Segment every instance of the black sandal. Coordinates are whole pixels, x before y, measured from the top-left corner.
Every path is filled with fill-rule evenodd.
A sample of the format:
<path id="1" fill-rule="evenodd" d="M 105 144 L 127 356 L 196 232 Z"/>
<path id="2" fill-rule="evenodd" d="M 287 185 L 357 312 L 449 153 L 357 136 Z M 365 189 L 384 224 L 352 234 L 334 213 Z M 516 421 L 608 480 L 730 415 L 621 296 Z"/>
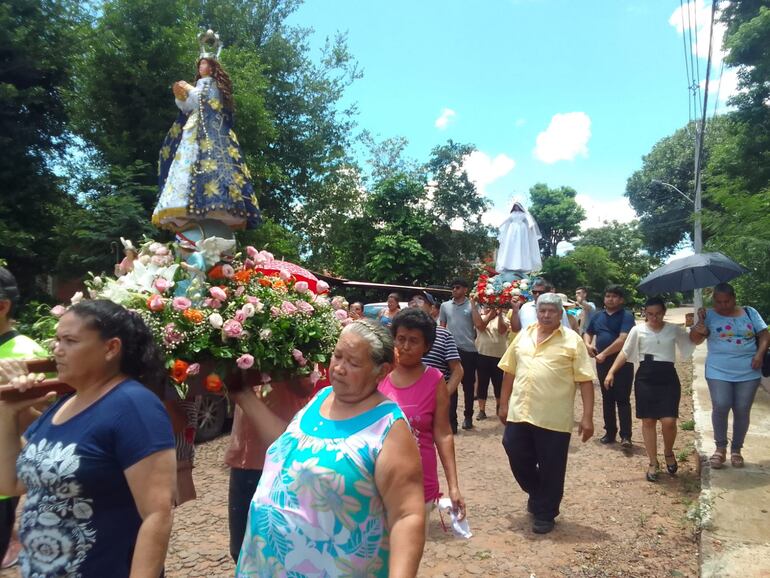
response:
<path id="1" fill-rule="evenodd" d="M 673 453 L 668 455 L 663 455 L 666 460 L 666 468 L 669 474 L 673 476 L 678 470 L 678 464 L 675 456 Z M 667 461 L 669 457 L 673 458 L 673 464 L 671 464 Z"/>
<path id="2" fill-rule="evenodd" d="M 646 480 L 653 483 L 658 481 L 658 475 L 659 465 L 656 461 L 656 463 L 650 463 L 646 475 Z M 653 471 L 651 472 L 651 468 Z"/>

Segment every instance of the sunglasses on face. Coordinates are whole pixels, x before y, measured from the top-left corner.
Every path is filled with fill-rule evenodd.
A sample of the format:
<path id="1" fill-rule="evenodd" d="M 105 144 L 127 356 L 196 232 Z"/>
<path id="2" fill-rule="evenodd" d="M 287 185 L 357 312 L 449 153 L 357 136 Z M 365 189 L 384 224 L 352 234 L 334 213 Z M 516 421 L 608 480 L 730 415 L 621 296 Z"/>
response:
<path id="1" fill-rule="evenodd" d="M 533 290 L 530 292 L 534 295 L 539 295 L 545 293 L 545 291 L 541 291 Z"/>

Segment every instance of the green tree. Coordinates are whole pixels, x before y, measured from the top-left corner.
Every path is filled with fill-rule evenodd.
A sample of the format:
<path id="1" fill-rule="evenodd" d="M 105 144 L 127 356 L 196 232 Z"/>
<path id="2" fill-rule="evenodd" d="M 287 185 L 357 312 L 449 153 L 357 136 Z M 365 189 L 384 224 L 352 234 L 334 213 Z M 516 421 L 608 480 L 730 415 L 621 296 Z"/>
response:
<path id="1" fill-rule="evenodd" d="M 629 223 L 620 223 L 613 221 L 603 227 L 584 230 L 580 237 L 575 243 L 576 247 L 599 247 L 605 250 L 609 258 L 620 270 L 617 282 L 626 288 L 631 298 L 636 300 L 640 298 L 636 291 L 636 287 L 642 279 L 660 264 L 660 260 L 647 252 L 644 247 L 644 242 L 638 221 L 633 221 Z M 591 292 L 595 295 L 601 295 L 605 286 L 591 286 Z"/>
<path id="2" fill-rule="evenodd" d="M 540 242 L 543 256 L 548 257 L 556 255 L 556 248 L 559 242 L 571 240 L 580 233 L 580 223 L 585 217 L 585 210 L 575 202 L 576 193 L 575 189 L 568 187 L 549 188 L 546 184 L 539 183 L 530 188 L 529 195 L 531 204 L 530 212 L 537 222 L 542 235 Z"/>
<path id="3" fill-rule="evenodd" d="M 0 149 L 0 180 L 3 190 L 0 205 L 0 258 L 5 259 L 19 281 L 23 294 L 31 297 L 35 276 L 53 269 L 58 241 L 53 229 L 66 217 L 69 201 L 58 179 L 51 168 L 65 144 L 67 116 L 61 95 L 70 85 L 72 60 L 82 47 L 74 33 L 80 18 L 78 3 L 67 0 L 11 0 L 0 5 Z"/>
<path id="4" fill-rule="evenodd" d="M 577 285 L 587 286 L 592 289 L 592 295 L 595 299 L 602 294 L 604 287 L 612 283 L 619 283 L 623 281 L 622 271 L 619 265 L 611 259 L 608 251 L 601 247 L 586 245 L 577 247 L 563 258 L 563 260 L 574 265 L 578 272 Z M 568 287 L 570 292 L 574 291 L 575 287 Z M 561 287 L 563 292 L 567 287 Z"/>
<path id="5" fill-rule="evenodd" d="M 544 259 L 540 275 L 551 282 L 558 291 L 572 294 L 575 288 L 580 286 L 579 278 L 580 272 L 576 264 L 569 259 L 555 255 Z"/>
<path id="6" fill-rule="evenodd" d="M 693 228 L 693 207 L 694 173 L 695 123 L 690 123 L 672 135 L 659 140 L 642 160 L 642 168 L 634 172 L 627 182 L 625 195 L 639 217 L 640 229 L 645 241 L 645 247 L 653 254 L 664 257 L 672 253 L 683 240 L 691 236 Z M 719 116 L 709 120 L 705 133 L 703 160 L 702 164 L 704 173 L 708 174 L 712 149 L 730 134 L 732 122 L 728 116 Z M 707 206 L 709 185 L 704 177 L 702 188 L 705 204 Z M 684 197 L 669 187 L 660 183 L 667 183 L 677 188 L 690 198 Z"/>

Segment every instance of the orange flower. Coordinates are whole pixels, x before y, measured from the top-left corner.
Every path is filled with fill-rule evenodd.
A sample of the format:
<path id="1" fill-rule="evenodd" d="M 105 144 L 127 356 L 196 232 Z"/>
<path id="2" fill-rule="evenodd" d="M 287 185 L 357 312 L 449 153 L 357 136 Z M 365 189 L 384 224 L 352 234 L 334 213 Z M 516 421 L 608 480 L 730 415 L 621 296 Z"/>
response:
<path id="1" fill-rule="evenodd" d="M 260 285 L 267 287 L 273 286 L 270 280 L 271 279 L 266 278 L 262 277 L 264 278 L 260 278 L 259 281 Z"/>
<path id="2" fill-rule="evenodd" d="M 286 286 L 285 282 L 283 280 L 279 279 L 274 279 L 272 284 L 274 288 L 285 288 Z"/>
<path id="3" fill-rule="evenodd" d="M 247 269 L 238 271 L 234 274 L 233 278 L 237 283 L 242 284 L 247 284 L 255 273 L 252 269 Z"/>
<path id="4" fill-rule="evenodd" d="M 216 373 L 212 373 L 207 376 L 205 380 L 205 387 L 207 391 L 214 393 L 220 392 L 223 388 L 224 384 L 220 377 Z"/>
<path id="5" fill-rule="evenodd" d="M 191 308 L 183 311 L 182 316 L 194 324 L 198 324 L 204 321 L 204 314 L 199 310 Z"/>
<path id="6" fill-rule="evenodd" d="M 187 379 L 188 375 L 188 370 L 189 364 L 182 360 L 176 359 L 171 370 L 171 375 L 172 379 L 178 383 L 183 383 Z"/>

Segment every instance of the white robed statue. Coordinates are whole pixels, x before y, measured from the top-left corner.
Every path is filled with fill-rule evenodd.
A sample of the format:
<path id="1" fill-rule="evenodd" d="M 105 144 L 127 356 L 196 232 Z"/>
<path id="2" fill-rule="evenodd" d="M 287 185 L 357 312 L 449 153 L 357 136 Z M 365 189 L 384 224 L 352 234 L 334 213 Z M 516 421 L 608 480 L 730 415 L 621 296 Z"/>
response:
<path id="1" fill-rule="evenodd" d="M 515 202 L 509 215 L 499 228 L 498 239 L 499 245 L 496 261 L 496 269 L 498 273 L 503 274 L 514 272 L 521 274 L 540 270 L 542 263 L 538 241 L 542 236 L 535 220 L 520 202 Z"/>

